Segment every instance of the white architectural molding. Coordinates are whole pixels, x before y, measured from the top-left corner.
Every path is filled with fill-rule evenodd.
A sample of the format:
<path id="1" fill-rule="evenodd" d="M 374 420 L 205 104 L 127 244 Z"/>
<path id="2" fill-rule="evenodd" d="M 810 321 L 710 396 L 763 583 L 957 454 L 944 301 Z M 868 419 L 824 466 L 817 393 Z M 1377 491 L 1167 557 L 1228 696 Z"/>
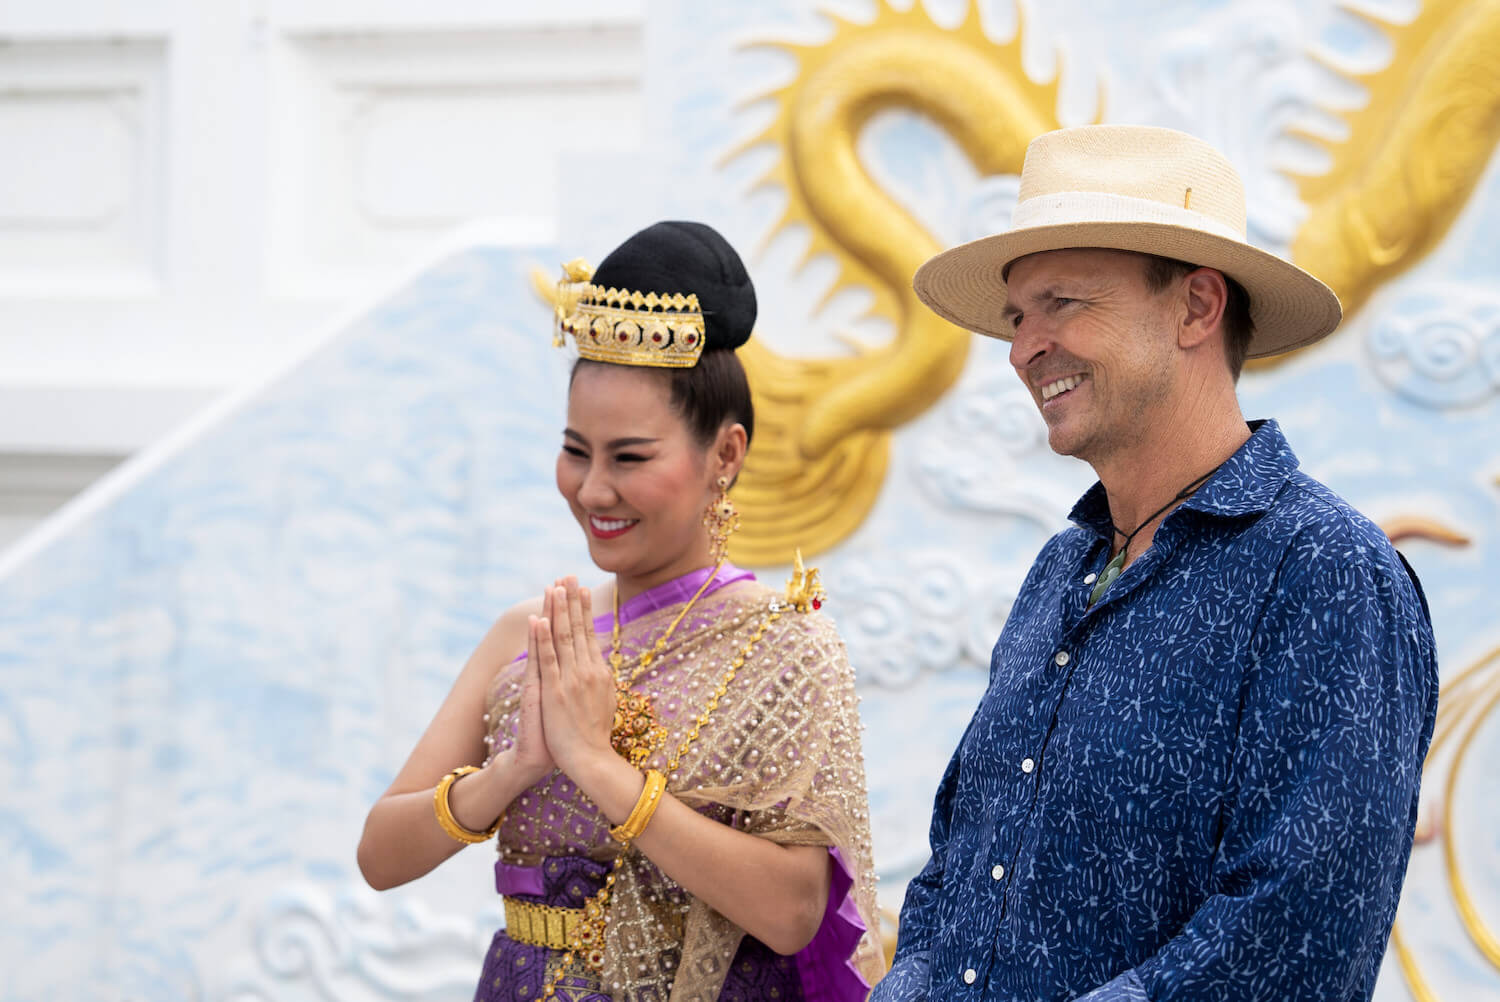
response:
<path id="1" fill-rule="evenodd" d="M 0 298 L 150 296 L 160 291 L 164 203 L 160 159 L 164 133 L 163 88 L 166 52 L 162 39 L 16 40 L 0 50 L 0 149 L 22 152 L 0 158 Z"/>
<path id="2" fill-rule="evenodd" d="M 271 56 L 273 170 L 268 268 L 274 294 L 291 297 L 364 287 L 456 224 L 479 213 L 499 225 L 509 245 L 549 244 L 558 237 L 560 160 L 567 157 L 606 157 L 637 150 L 643 128 L 640 93 L 642 39 L 636 24 L 585 24 L 480 30 L 355 33 L 326 30 L 284 35 Z"/>

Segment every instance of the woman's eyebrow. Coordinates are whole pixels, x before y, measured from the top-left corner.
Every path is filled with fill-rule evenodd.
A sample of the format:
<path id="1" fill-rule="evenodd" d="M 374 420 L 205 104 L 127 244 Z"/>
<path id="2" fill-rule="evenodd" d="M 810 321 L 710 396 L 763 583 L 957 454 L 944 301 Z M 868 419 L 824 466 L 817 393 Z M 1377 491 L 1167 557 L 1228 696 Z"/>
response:
<path id="1" fill-rule="evenodd" d="M 635 436 L 637 437 L 624 437 L 611 440 L 606 444 L 610 448 L 619 448 L 655 444 L 659 442 L 658 438 Z M 589 444 L 587 439 L 581 434 L 570 428 L 565 428 L 563 432 L 564 437 L 585 445 Z"/>

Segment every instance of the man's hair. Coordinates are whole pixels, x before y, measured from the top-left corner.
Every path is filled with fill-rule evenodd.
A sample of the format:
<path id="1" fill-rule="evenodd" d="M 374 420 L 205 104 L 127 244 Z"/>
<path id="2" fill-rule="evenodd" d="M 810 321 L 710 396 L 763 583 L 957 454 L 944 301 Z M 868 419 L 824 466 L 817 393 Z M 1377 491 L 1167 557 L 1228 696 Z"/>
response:
<path id="1" fill-rule="evenodd" d="M 1222 317 L 1226 358 L 1232 377 L 1237 381 L 1248 353 L 1249 346 L 1254 327 L 1250 312 L 1250 301 L 1248 293 L 1237 281 L 1222 272 L 1228 293 Z M 1156 255 L 1145 254 L 1145 279 L 1148 290 L 1154 293 L 1162 293 L 1173 281 L 1200 267 L 1183 261 Z"/>

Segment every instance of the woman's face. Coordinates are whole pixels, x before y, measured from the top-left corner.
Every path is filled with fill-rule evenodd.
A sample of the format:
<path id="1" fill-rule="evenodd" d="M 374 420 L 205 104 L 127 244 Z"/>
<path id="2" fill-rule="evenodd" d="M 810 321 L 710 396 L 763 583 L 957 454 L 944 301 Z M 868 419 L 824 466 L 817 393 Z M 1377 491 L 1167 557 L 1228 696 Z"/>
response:
<path id="1" fill-rule="evenodd" d="M 566 427 L 556 469 L 557 485 L 584 531 L 595 565 L 630 581 L 633 591 L 649 588 L 709 563 L 709 540 L 701 515 L 717 492 L 716 483 L 723 461 L 717 449 L 703 449 L 670 403 L 668 383 L 653 371 L 612 364 L 582 364 L 576 371 L 570 388 Z"/>

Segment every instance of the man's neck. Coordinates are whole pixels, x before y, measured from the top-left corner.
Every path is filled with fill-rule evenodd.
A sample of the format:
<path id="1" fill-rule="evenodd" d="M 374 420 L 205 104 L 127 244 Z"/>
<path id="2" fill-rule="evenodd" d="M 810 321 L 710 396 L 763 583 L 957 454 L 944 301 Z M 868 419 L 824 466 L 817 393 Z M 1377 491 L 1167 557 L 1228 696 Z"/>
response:
<path id="1" fill-rule="evenodd" d="M 1250 430 L 1234 399 L 1204 413 L 1205 408 L 1180 408 L 1152 426 L 1161 430 L 1092 465 L 1105 489 L 1114 526 L 1129 534 L 1186 488 L 1226 461 L 1249 439 Z M 1138 556 L 1148 545 L 1155 526 L 1146 526 L 1130 547 L 1130 557 Z M 1170 513 L 1170 508 L 1152 520 L 1157 524 Z M 1116 550 L 1124 541 L 1118 534 L 1113 541 Z"/>

